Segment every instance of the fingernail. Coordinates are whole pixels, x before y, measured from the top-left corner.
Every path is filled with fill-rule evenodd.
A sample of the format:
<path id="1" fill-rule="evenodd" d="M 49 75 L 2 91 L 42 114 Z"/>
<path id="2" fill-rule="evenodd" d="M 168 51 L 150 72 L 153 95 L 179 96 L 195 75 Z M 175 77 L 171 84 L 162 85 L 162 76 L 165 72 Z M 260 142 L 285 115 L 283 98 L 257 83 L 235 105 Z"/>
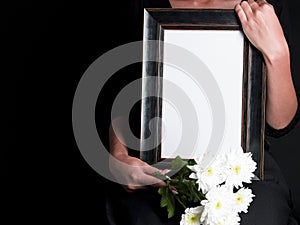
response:
<path id="1" fill-rule="evenodd" d="M 161 170 L 162 175 L 163 174 L 166 174 L 170 172 L 172 170 L 168 169 L 163 169 L 165 170 Z"/>

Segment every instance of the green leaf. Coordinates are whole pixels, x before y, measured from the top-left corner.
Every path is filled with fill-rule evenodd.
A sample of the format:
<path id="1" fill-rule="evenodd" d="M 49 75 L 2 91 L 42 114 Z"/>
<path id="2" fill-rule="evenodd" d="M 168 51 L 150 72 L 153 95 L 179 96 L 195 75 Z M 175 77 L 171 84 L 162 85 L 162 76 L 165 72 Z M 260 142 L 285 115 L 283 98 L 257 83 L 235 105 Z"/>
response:
<path id="1" fill-rule="evenodd" d="M 185 201 L 185 198 L 181 198 L 180 196 L 176 195 L 174 195 L 176 200 L 183 206 L 181 207 L 187 208 Z"/>
<path id="2" fill-rule="evenodd" d="M 182 160 L 178 155 L 176 158 L 172 160 L 171 166 L 171 170 L 174 171 L 178 171 L 185 167 L 188 163 L 189 162 Z"/>
<path id="3" fill-rule="evenodd" d="M 158 190 L 158 192 L 161 196 L 160 205 L 162 207 L 166 207 L 167 209 L 168 214 L 168 218 L 170 218 L 174 216 L 175 212 L 175 199 L 174 195 L 169 189 L 169 185 L 165 185 L 167 186 L 160 187 Z"/>
<path id="4" fill-rule="evenodd" d="M 167 208 L 168 218 L 174 217 L 175 211 L 175 207 L 176 207 L 175 203 L 177 202 L 185 208 L 189 207 L 194 204 L 206 198 L 198 189 L 197 184 L 195 180 L 188 177 L 192 171 L 186 166 L 190 165 L 194 165 L 196 163 L 193 159 L 186 161 L 182 160 L 178 155 L 176 158 L 172 160 L 171 165 L 171 170 L 176 173 L 170 178 L 165 175 L 158 172 L 153 175 L 160 179 L 165 180 L 166 184 L 165 186 L 159 188 L 158 192 L 161 196 L 160 206 Z M 176 190 L 177 193 L 173 193 L 172 191 Z"/>
<path id="5" fill-rule="evenodd" d="M 167 190 L 165 190 L 169 187 L 165 186 L 162 186 L 164 187 L 160 187 L 159 190 L 159 194 L 161 194 L 161 198 L 160 205 L 162 207 L 166 207 L 168 204 L 167 192 L 166 194 Z"/>
<path id="6" fill-rule="evenodd" d="M 168 193 L 167 195 L 168 201 L 167 199 L 167 204 L 168 218 L 170 218 L 174 216 L 175 212 L 175 201 L 174 194 L 172 192 L 168 191 L 167 192 Z"/>
<path id="7" fill-rule="evenodd" d="M 165 190 L 165 186 L 161 186 L 163 187 L 158 188 L 158 193 L 161 195 L 163 195 L 165 191 L 164 188 Z"/>

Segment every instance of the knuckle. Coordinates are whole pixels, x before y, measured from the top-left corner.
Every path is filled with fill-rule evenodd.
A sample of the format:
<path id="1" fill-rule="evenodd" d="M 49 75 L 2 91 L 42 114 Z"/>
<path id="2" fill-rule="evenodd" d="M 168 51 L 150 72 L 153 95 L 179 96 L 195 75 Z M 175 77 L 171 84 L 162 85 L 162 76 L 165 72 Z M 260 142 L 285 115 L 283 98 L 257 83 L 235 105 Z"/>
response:
<path id="1" fill-rule="evenodd" d="M 149 165 L 146 163 L 147 162 L 142 161 L 141 160 L 139 166 L 144 167 Z"/>
<path id="2" fill-rule="evenodd" d="M 242 9 L 240 7 L 236 7 L 235 10 L 238 15 L 241 15 L 242 13 Z"/>
<path id="3" fill-rule="evenodd" d="M 258 6 L 258 3 L 255 1 L 254 1 L 248 5 L 252 6 L 250 7 L 253 8 Z"/>
<path id="4" fill-rule="evenodd" d="M 255 17 L 259 17 L 258 18 L 262 17 L 263 13 L 263 11 L 261 10 L 255 10 L 254 13 Z"/>
<path id="5" fill-rule="evenodd" d="M 244 6 L 248 5 L 248 1 L 243 1 L 239 4 L 242 6 Z"/>
<path id="6" fill-rule="evenodd" d="M 265 3 L 261 6 L 262 10 L 266 11 L 270 11 L 274 10 L 274 9 L 273 5 L 270 4 L 266 2 L 267 3 Z"/>
<path id="7" fill-rule="evenodd" d="M 131 180 L 135 182 L 138 181 L 139 177 L 136 173 L 132 173 L 129 175 Z"/>

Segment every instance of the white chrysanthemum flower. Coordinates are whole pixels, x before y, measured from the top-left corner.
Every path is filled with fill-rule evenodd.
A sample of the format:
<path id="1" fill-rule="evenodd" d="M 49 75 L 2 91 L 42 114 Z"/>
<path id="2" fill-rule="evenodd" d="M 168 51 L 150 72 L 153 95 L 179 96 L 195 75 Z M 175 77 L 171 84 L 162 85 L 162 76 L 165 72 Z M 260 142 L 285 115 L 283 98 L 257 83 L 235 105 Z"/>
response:
<path id="1" fill-rule="evenodd" d="M 233 214 L 233 213 L 229 215 L 224 219 L 224 225 L 239 225 L 241 220 L 241 218 L 237 215 L 239 214 Z"/>
<path id="2" fill-rule="evenodd" d="M 203 211 L 204 207 L 202 206 L 197 206 L 199 207 L 192 208 L 188 208 L 186 209 L 184 214 L 182 214 L 181 218 L 180 225 L 200 225 L 204 224 L 200 222 L 201 215 Z"/>
<path id="3" fill-rule="evenodd" d="M 250 204 L 253 200 L 253 196 L 254 197 L 256 196 L 252 194 L 252 190 L 247 188 L 241 188 L 235 193 L 234 194 L 235 201 L 234 202 L 234 208 L 238 213 L 243 212 L 247 213 L 248 212 L 248 208 Z"/>
<path id="4" fill-rule="evenodd" d="M 220 223 L 221 221 L 224 222 L 224 218 L 230 217 L 236 214 L 237 213 L 232 210 L 233 208 L 233 204 L 234 198 L 233 191 L 229 188 L 226 186 L 222 185 L 212 189 L 205 195 L 206 199 L 201 201 L 201 205 L 205 206 L 204 207 L 204 210 L 201 217 L 201 222 L 205 222 L 204 221 L 208 224 L 212 225 Z"/>
<path id="5" fill-rule="evenodd" d="M 201 158 L 195 159 L 196 163 L 196 165 L 190 166 L 187 167 L 194 172 L 190 174 L 190 178 L 198 180 L 195 182 L 198 184 L 198 188 L 200 191 L 201 189 L 204 194 L 208 192 L 211 188 L 213 188 L 222 183 L 225 181 L 226 175 L 223 168 L 224 168 L 223 161 L 217 159 L 212 163 L 204 168 L 202 163 L 203 157 Z"/>
<path id="6" fill-rule="evenodd" d="M 227 175 L 226 181 L 226 185 L 233 186 L 237 188 L 241 187 L 243 186 L 243 182 L 247 183 L 251 183 L 251 178 L 255 177 L 253 172 L 256 170 L 256 163 L 252 158 L 252 153 L 249 152 L 245 153 L 241 147 L 239 148 L 233 149 L 230 151 L 225 153 L 225 159 Z"/>
<path id="7" fill-rule="evenodd" d="M 234 213 L 230 214 L 225 217 L 220 219 L 220 220 L 213 224 L 209 224 L 212 225 L 238 225 L 240 224 L 240 220 L 241 220 L 239 216 L 237 215 L 239 214 L 232 214 Z"/>

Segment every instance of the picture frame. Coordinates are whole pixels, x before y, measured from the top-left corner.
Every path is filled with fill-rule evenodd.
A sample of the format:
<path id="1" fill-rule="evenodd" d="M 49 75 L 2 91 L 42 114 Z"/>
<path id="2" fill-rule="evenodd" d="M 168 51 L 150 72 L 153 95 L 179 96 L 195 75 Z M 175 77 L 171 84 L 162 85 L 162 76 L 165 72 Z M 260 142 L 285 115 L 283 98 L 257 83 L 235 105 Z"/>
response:
<path id="1" fill-rule="evenodd" d="M 152 165 L 163 168 L 168 167 L 171 159 L 178 155 L 185 159 L 197 156 L 198 152 L 183 153 L 191 146 L 200 149 L 209 149 L 201 153 L 211 158 L 217 157 L 220 151 L 214 149 L 229 149 L 231 142 L 242 147 L 245 152 L 251 152 L 254 160 L 258 164 L 255 174 L 258 179 L 263 179 L 265 112 L 266 90 L 266 69 L 260 52 L 252 45 L 244 34 L 240 23 L 234 10 L 230 9 L 184 9 L 144 8 L 144 35 L 143 40 L 144 44 L 143 53 L 141 129 L 140 158 L 144 161 Z M 176 110 L 172 109 L 172 101 L 169 109 L 166 96 L 176 96 L 173 101 L 179 101 L 184 114 L 189 118 L 181 123 L 180 118 L 176 117 Z M 186 146 L 174 154 L 168 152 L 178 140 L 184 136 L 188 139 L 183 143 L 177 143 L 177 147 Z M 188 78 L 184 75 L 176 75 L 178 70 L 184 73 L 191 73 L 191 67 L 196 71 L 205 71 L 196 77 Z M 197 79 L 200 92 L 194 91 L 192 82 Z M 195 111 L 187 109 L 186 102 L 193 103 Z M 192 115 L 196 116 L 198 123 L 191 119 Z M 188 101 L 179 100 L 184 95 Z M 185 128 L 182 133 L 178 132 L 179 128 Z M 202 94 L 202 103 L 197 102 Z M 194 135 L 193 140 L 187 136 Z M 178 90 L 172 92 L 172 87 Z M 203 111 L 196 111 L 199 107 Z M 198 131 L 201 135 L 195 136 Z"/>

